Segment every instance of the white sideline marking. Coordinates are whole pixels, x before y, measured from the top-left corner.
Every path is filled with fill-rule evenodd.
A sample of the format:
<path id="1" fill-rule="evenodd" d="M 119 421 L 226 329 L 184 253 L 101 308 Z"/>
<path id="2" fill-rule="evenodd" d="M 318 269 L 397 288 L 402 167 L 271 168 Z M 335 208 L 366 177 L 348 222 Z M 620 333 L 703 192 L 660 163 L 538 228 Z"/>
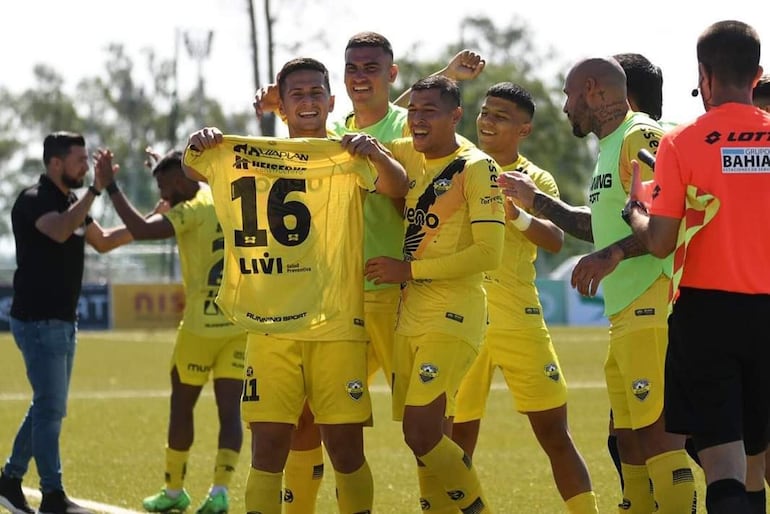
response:
<path id="1" fill-rule="evenodd" d="M 168 398 L 170 394 L 170 390 L 118 390 L 114 391 L 92 391 L 72 392 L 68 395 L 70 400 L 100 400 L 158 398 Z M 601 381 L 591 381 L 567 382 L 568 389 L 600 389 L 605 387 L 605 382 Z M 0 401 L 29 401 L 31 398 L 31 392 L 23 393 L 0 393 Z M 387 385 L 381 384 L 376 384 L 369 387 L 370 393 L 379 394 L 390 393 L 390 389 Z M 502 391 L 507 390 L 507 385 L 503 382 L 494 382 L 491 386 L 492 391 Z M 200 396 L 213 396 L 213 392 L 209 389 L 205 389 Z"/>
<path id="2" fill-rule="evenodd" d="M 141 514 L 140 512 L 115 506 L 92 501 L 82 499 L 70 498 L 75 502 L 83 507 L 99 512 L 110 514 Z M 24 494 L 29 498 L 33 498 L 39 502 L 41 499 L 41 492 L 38 490 L 26 487 L 22 487 Z"/>

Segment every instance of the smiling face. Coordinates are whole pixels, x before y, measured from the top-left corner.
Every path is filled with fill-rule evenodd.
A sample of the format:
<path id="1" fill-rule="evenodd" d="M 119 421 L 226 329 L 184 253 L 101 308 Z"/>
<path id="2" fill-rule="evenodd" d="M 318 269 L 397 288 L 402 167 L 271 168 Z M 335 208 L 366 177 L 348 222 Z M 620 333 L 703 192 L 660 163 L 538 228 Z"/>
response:
<path id="1" fill-rule="evenodd" d="M 434 88 L 411 91 L 407 120 L 412 136 L 414 149 L 424 154 L 426 158 L 433 159 L 450 155 L 457 147 L 455 133 L 456 127 L 462 115 L 462 108 L 451 105 L 449 101 L 442 98 L 440 89 Z"/>
<path id="2" fill-rule="evenodd" d="M 531 119 L 529 114 L 512 101 L 501 97 L 487 96 L 484 100 L 476 120 L 477 136 L 479 148 L 493 157 L 500 165 L 507 165 L 513 162 L 518 152 L 519 141 L 531 133 Z M 511 162 L 500 162 L 504 161 L 511 160 Z"/>
<path id="3" fill-rule="evenodd" d="M 365 106 L 373 106 L 388 105 L 390 88 L 397 75 L 398 69 L 390 55 L 381 47 L 362 46 L 348 48 L 345 53 L 345 74 L 344 78 L 346 89 L 355 109 Z"/>
<path id="4" fill-rule="evenodd" d="M 334 99 L 326 85 L 326 79 L 322 72 L 310 69 L 299 69 L 291 72 L 283 78 L 284 82 L 280 92 L 280 112 L 285 118 L 288 126 L 290 137 L 318 137 L 325 138 L 327 134 L 326 125 L 328 115 L 333 109 Z"/>

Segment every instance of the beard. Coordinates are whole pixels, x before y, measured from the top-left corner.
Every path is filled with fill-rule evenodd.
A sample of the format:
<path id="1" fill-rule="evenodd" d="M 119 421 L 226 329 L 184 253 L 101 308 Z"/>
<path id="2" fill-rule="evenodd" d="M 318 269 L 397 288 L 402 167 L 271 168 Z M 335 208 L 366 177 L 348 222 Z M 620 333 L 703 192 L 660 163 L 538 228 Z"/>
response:
<path id="1" fill-rule="evenodd" d="M 83 187 L 84 183 L 84 178 L 74 178 L 67 175 L 63 174 L 61 178 L 63 184 L 67 187 L 71 189 L 77 189 Z"/>
<path id="2" fill-rule="evenodd" d="M 579 138 L 585 138 L 588 134 L 581 128 L 579 124 L 575 123 L 572 124 L 572 129 L 573 135 Z"/>

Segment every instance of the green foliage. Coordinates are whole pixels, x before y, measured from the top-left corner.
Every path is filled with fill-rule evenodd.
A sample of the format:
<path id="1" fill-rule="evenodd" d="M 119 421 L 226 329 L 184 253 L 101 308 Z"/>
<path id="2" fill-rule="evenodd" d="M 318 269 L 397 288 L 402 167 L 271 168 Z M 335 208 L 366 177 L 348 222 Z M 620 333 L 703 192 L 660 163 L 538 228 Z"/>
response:
<path id="1" fill-rule="evenodd" d="M 245 133 L 253 115 L 248 102 L 244 102 L 244 111 L 237 113 L 225 113 L 217 101 L 194 92 L 184 98 L 177 98 L 173 61 L 159 60 L 152 51 L 146 52 L 143 59 L 146 69 L 137 69 L 137 65 L 121 44 L 113 43 L 106 48 L 105 64 L 97 74 L 81 79 L 72 94 L 65 92 L 63 75 L 52 66 L 39 64 L 34 67 L 35 83 L 17 95 L 0 88 L 0 160 L 3 182 L 0 186 L 0 209 L 7 213 L 20 189 L 33 183 L 36 175 L 44 172 L 40 156 L 30 150 L 39 147 L 45 135 L 56 130 L 78 131 L 85 135 L 90 148 L 108 147 L 115 153 L 115 161 L 122 167 L 117 179 L 131 200 L 142 211 L 150 210 L 157 200 L 157 191 L 144 164 L 146 147 L 151 146 L 162 152 L 183 145 L 188 134 L 203 125 L 216 125 L 231 133 Z M 108 226 L 119 222 L 112 209 L 105 209 L 101 222 Z M 10 218 L 5 216 L 0 223 L 0 236 L 10 234 Z"/>

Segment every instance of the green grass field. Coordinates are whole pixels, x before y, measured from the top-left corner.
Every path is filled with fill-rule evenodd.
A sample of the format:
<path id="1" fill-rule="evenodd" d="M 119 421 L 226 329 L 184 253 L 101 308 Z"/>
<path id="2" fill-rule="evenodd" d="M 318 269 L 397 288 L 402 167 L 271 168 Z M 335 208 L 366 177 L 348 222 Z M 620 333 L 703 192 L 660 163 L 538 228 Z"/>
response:
<path id="1" fill-rule="evenodd" d="M 162 487 L 168 403 L 168 364 L 174 338 L 174 331 L 115 331 L 107 332 L 81 332 L 70 394 L 69 409 L 61 437 L 65 485 L 70 495 L 128 509 L 141 510 L 141 499 Z M 514 412 L 510 396 L 500 376 L 491 394 L 474 462 L 490 501 L 496 513 L 563 513 L 565 509 L 551 479 L 548 461 L 533 437 L 526 418 Z M 620 497 L 617 476 L 606 450 L 608 402 L 603 385 L 602 366 L 606 351 L 607 330 L 602 328 L 553 328 L 552 333 L 570 388 L 569 406 L 571 431 L 590 469 L 601 513 L 616 512 Z M 400 514 L 420 512 L 414 461 L 402 440 L 400 425 L 390 420 L 390 398 L 384 381 L 380 380 L 373 387 L 375 427 L 366 431 L 367 455 L 375 479 L 375 513 Z M 0 459 L 6 460 L 16 429 L 28 405 L 30 393 L 21 357 L 10 334 L 0 334 Z M 216 442 L 217 424 L 211 388 L 207 386 L 196 410 L 196 440 L 190 456 L 186 485 L 196 507 L 206 492 L 211 479 Z M 249 458 L 248 432 L 237 473 L 231 488 L 231 512 L 244 512 L 243 497 Z M 327 458 L 327 473 L 320 493 L 318 514 L 335 513 L 333 474 Z M 28 487 L 38 487 L 34 466 L 23 484 Z M 697 470 L 699 499 L 704 497 L 703 477 Z M 698 513 L 706 511 L 699 505 Z"/>

